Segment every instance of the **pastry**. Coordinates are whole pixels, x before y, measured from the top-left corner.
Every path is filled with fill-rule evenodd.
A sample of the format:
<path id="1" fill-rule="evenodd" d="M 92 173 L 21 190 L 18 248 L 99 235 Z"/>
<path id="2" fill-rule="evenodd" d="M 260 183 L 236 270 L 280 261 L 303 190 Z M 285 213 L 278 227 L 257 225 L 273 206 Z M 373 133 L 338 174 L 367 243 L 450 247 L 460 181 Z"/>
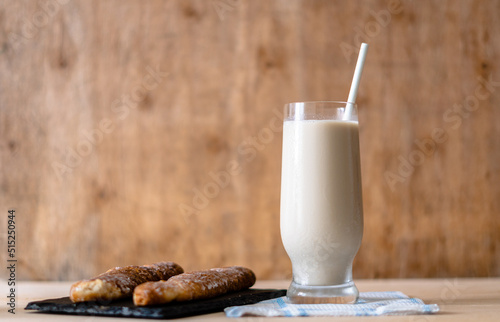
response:
<path id="1" fill-rule="evenodd" d="M 113 300 L 132 296 L 135 287 L 143 283 L 150 281 L 168 280 L 171 277 L 183 273 L 183 269 L 177 264 L 173 262 L 159 262 L 151 265 L 118 267 L 109 270 L 92 279 L 80 281 L 71 286 L 70 294 L 70 298 L 73 302 Z"/>
<path id="2" fill-rule="evenodd" d="M 217 268 L 201 271 L 190 272 L 177 275 L 165 281 L 149 282 L 142 284 L 135 288 L 133 296 L 134 304 L 140 306 L 160 304 L 176 301 L 185 301 L 212 298 L 224 294 L 249 288 L 255 283 L 256 279 L 255 275 L 250 269 L 236 266 L 231 267 Z"/>

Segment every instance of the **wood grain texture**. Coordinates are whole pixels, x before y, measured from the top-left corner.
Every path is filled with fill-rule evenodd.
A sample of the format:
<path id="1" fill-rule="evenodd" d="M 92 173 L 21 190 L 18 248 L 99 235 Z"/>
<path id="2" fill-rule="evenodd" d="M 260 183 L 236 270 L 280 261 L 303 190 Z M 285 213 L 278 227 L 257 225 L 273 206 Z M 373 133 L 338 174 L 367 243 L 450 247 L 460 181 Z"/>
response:
<path id="1" fill-rule="evenodd" d="M 500 276 L 500 69 L 500 1 L 362 1 L 248 0 L 106 1 L 0 1 L 0 214 L 12 206 L 17 212 L 18 278 L 33 280 L 74 280 L 95 275 L 111 267 L 171 260 L 190 270 L 236 264 L 252 268 L 259 279 L 291 278 L 291 267 L 279 236 L 279 209 L 281 156 L 281 109 L 286 102 L 308 100 L 339 100 L 346 99 L 360 41 L 368 41 L 370 46 L 359 94 L 365 233 L 354 267 L 354 278 L 405 277 Z M 2 241 L 5 246 L 6 220 L 0 220 Z M 5 261 L 6 251 L 1 251 L 0 260 Z"/>

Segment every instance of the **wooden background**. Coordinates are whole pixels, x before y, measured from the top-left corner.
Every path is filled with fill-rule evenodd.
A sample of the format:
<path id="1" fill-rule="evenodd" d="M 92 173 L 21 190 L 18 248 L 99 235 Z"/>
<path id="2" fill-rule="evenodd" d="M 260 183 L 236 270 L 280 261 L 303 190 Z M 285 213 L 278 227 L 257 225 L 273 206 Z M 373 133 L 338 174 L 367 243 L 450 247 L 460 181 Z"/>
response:
<path id="1" fill-rule="evenodd" d="M 291 278 L 291 267 L 279 236 L 279 210 L 281 155 L 281 109 L 286 102 L 304 100 L 346 100 L 360 41 L 371 44 L 359 93 L 365 233 L 354 267 L 354 278 L 485 276 L 500 276 L 500 1 L 320 1 L 316 0 L 108 1 L 47 0 L 43 1 L 2 1 L 0 10 L 0 201 L 2 249 L 0 259 L 5 264 L 7 209 L 16 208 L 18 278 L 34 280 L 72 280 L 93 275 L 114 266 L 174 259 L 188 270 L 235 264 L 252 267 L 261 279 Z"/>

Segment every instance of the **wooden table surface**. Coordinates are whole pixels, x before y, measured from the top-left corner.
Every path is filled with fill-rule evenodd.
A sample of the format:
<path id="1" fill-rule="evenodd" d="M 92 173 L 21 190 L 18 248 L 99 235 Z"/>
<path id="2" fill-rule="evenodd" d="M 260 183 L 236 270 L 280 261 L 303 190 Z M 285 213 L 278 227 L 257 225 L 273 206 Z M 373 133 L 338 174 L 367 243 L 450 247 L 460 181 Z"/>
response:
<path id="1" fill-rule="evenodd" d="M 354 319 L 366 321 L 446 321 L 500 321 L 500 278 L 456 279 L 449 279 L 401 279 L 379 280 L 357 280 L 356 283 L 361 292 L 368 291 L 401 291 L 409 296 L 421 298 L 426 303 L 430 304 L 434 303 L 439 305 L 441 310 L 438 314 L 430 315 L 371 317 L 351 317 L 335 318 L 336 321 L 353 321 Z M 0 310 L 0 321 L 9 318 L 16 321 L 83 321 L 87 322 L 100 321 L 110 322 L 115 321 L 133 321 L 141 320 L 150 322 L 155 320 L 132 319 L 86 316 L 78 316 L 43 314 L 35 313 L 31 311 L 25 311 L 24 307 L 30 301 L 67 296 L 71 282 L 19 282 L 17 292 L 17 304 L 15 316 L 7 312 L 7 308 L 3 301 Z M 259 281 L 254 287 L 261 288 L 287 288 L 289 281 Z M 221 320 L 226 319 L 222 312 L 186 318 L 182 320 Z M 250 317 L 238 319 L 242 321 L 259 321 L 272 320 L 277 318 L 263 318 Z M 324 317 L 316 317 L 312 318 L 302 318 L 310 321 L 324 321 L 333 319 Z M 2 294 L 6 294 L 6 282 L 2 281 Z M 284 321 L 281 317 L 278 321 Z"/>

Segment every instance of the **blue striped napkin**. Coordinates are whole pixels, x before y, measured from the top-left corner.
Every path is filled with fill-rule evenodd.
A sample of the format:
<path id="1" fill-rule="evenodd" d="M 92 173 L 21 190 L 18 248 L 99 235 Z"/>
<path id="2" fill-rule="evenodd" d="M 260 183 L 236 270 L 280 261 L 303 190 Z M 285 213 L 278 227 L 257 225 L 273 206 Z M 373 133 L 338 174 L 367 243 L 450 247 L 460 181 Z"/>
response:
<path id="1" fill-rule="evenodd" d="M 400 292 L 361 292 L 357 304 L 294 304 L 290 303 L 286 296 L 260 302 L 256 304 L 249 305 L 228 307 L 224 310 L 227 317 L 258 316 L 274 317 L 319 316 L 364 316 L 397 315 L 426 314 L 435 313 L 439 311 L 439 306 L 436 304 L 425 304 L 421 299 L 415 298 L 411 298 Z"/>

